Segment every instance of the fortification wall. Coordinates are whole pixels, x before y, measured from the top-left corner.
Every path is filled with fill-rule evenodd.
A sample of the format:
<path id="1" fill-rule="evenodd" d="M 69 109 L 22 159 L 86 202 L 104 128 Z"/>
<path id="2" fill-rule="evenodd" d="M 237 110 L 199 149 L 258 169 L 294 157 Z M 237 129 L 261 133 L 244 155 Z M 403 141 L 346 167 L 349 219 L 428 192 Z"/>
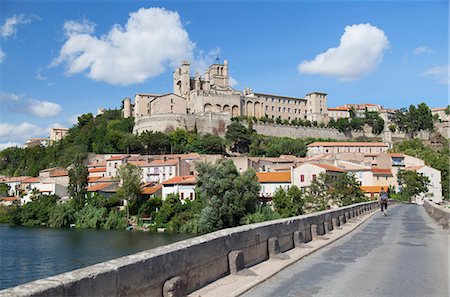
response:
<path id="1" fill-rule="evenodd" d="M 279 246 L 280 252 L 284 252 L 311 240 L 345 223 L 349 219 L 377 209 L 377 201 L 372 201 L 306 215 L 231 228 L 218 231 L 154 249 L 149 250 L 29 283 L 1 291 L 0 296 L 140 296 L 183 296 L 196 290 L 226 275 L 233 273 L 233 269 L 239 267 L 249 267 L 268 259 L 273 250 L 273 246 Z"/>
<path id="2" fill-rule="evenodd" d="M 430 216 L 440 225 L 445 229 L 449 230 L 450 224 L 450 209 L 447 208 L 447 209 L 442 206 L 436 204 L 432 201 L 424 200 L 424 204 L 423 205 Z"/>
<path id="3" fill-rule="evenodd" d="M 349 139 L 347 136 L 335 129 L 325 128 L 310 127 L 296 126 L 292 126 L 272 124 L 266 124 L 258 123 L 253 125 L 253 127 L 257 132 L 259 134 L 271 136 L 284 136 L 294 138 L 304 138 L 308 137 L 321 138 L 330 138 L 338 140 L 342 140 Z"/>

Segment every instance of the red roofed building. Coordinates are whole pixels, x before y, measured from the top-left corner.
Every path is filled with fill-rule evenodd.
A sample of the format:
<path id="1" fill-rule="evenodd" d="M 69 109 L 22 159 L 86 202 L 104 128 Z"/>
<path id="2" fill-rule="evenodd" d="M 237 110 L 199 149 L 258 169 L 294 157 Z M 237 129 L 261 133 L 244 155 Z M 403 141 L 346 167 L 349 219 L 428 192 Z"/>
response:
<path id="1" fill-rule="evenodd" d="M 326 174 L 332 176 L 337 176 L 341 174 L 347 172 L 343 169 L 332 165 L 317 163 L 304 163 L 299 165 L 293 169 L 292 178 L 292 184 L 298 187 L 303 190 L 319 177 L 320 174 Z"/>
<path id="2" fill-rule="evenodd" d="M 163 201 L 169 194 L 178 194 L 181 201 L 183 203 L 188 199 L 192 201 L 195 197 L 196 177 L 193 175 L 187 175 L 185 176 L 177 176 L 170 179 L 162 183 L 163 188 L 162 189 L 162 197 Z"/>
<path id="3" fill-rule="evenodd" d="M 280 187 L 287 190 L 291 185 L 291 170 L 283 172 L 257 172 L 256 175 L 261 186 L 260 193 L 260 198 L 264 200 L 268 198 L 272 198 L 276 190 Z"/>

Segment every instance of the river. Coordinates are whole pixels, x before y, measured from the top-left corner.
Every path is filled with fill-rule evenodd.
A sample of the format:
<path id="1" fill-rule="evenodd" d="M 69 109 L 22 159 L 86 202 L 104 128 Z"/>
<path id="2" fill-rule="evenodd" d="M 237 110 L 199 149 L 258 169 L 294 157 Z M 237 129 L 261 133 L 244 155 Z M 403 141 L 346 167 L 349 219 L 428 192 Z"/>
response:
<path id="1" fill-rule="evenodd" d="M 64 229 L 32 228 L 4 225 L 0 225 L 0 290 L 6 288 L 80 268 L 119 257 L 165 245 L 191 237 L 193 235 L 185 234 L 153 233 L 148 232 L 128 231 Z"/>

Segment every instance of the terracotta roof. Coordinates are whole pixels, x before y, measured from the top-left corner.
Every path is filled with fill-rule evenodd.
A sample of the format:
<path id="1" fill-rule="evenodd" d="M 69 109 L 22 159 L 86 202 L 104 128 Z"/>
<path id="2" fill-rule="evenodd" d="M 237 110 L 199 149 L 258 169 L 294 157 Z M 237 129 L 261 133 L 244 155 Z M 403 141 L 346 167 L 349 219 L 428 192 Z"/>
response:
<path id="1" fill-rule="evenodd" d="M 104 162 L 100 162 L 96 163 L 92 163 L 87 165 L 87 167 L 106 167 L 106 164 L 108 163 Z"/>
<path id="2" fill-rule="evenodd" d="M 17 197 L 2 197 L 4 198 L 0 198 L 0 200 L 5 201 L 17 201 L 21 199 Z"/>
<path id="3" fill-rule="evenodd" d="M 25 180 L 31 177 L 25 176 L 19 176 L 17 177 L 9 177 L 5 178 L 2 182 L 4 183 L 17 182 L 23 182 L 23 180 Z"/>
<path id="4" fill-rule="evenodd" d="M 24 183 L 39 183 L 40 181 L 41 180 L 37 177 L 30 177 L 21 181 Z"/>
<path id="5" fill-rule="evenodd" d="M 422 168 L 424 165 L 418 165 L 416 166 L 409 166 L 405 168 L 405 170 L 416 171 Z"/>
<path id="6" fill-rule="evenodd" d="M 126 158 L 127 157 L 129 157 L 129 155 L 119 155 L 117 156 L 112 156 L 108 159 L 106 161 L 122 160 Z"/>
<path id="7" fill-rule="evenodd" d="M 175 165 L 180 161 L 177 159 L 169 159 L 167 160 L 154 160 L 151 162 L 150 162 L 148 166 L 158 166 Z"/>
<path id="8" fill-rule="evenodd" d="M 382 142 L 315 142 L 308 145 L 307 146 L 307 147 L 320 146 L 332 147 L 335 146 L 360 146 L 365 147 L 363 146 L 374 147 L 382 146 L 384 147 L 388 147 L 388 145 Z"/>
<path id="9" fill-rule="evenodd" d="M 53 168 L 49 168 L 41 170 L 40 172 L 46 172 L 55 170 L 60 169 L 64 169 L 60 167 L 51 167 Z"/>
<path id="10" fill-rule="evenodd" d="M 162 185 L 158 184 L 160 185 L 158 185 L 151 187 L 145 187 L 141 189 L 141 194 L 151 195 L 155 193 L 162 188 Z"/>
<path id="11" fill-rule="evenodd" d="M 258 182 L 263 183 L 290 183 L 291 181 L 291 173 L 292 172 L 289 171 L 285 172 L 260 172 L 256 173 L 257 179 L 258 177 Z"/>
<path id="12" fill-rule="evenodd" d="M 95 192 L 107 187 L 113 184 L 111 183 L 101 183 L 94 185 L 87 188 L 87 191 L 90 192 Z"/>
<path id="13" fill-rule="evenodd" d="M 360 186 L 360 187 L 364 192 L 369 193 L 381 193 L 382 190 L 387 190 L 388 187 L 386 186 Z"/>
<path id="14" fill-rule="evenodd" d="M 338 167 L 326 164 L 316 163 L 315 163 L 311 165 L 315 165 L 324 169 L 327 171 L 341 172 L 345 172 L 347 171 L 343 169 Z"/>
<path id="15" fill-rule="evenodd" d="M 106 172 L 106 167 L 99 167 L 97 168 L 92 168 L 88 170 L 89 173 L 102 172 Z"/>
<path id="16" fill-rule="evenodd" d="M 387 169 L 379 168 L 372 167 L 371 170 L 375 175 L 392 175 L 391 169 Z"/>
<path id="17" fill-rule="evenodd" d="M 400 153 L 389 153 L 387 154 L 391 157 L 404 157 L 404 154 Z"/>
<path id="18" fill-rule="evenodd" d="M 111 177 L 102 177 L 98 179 L 97 178 L 96 182 L 112 182 L 113 180 L 113 178 Z"/>
<path id="19" fill-rule="evenodd" d="M 64 169 L 60 170 L 55 170 L 55 172 L 50 173 L 50 177 L 57 177 L 64 176 L 68 176 L 68 171 Z"/>
<path id="20" fill-rule="evenodd" d="M 145 166 L 149 164 L 146 160 L 137 160 L 135 161 L 128 161 L 128 163 L 136 166 Z"/>
<path id="21" fill-rule="evenodd" d="M 88 177 L 88 183 L 94 182 L 95 181 L 101 178 L 100 176 L 96 176 L 94 177 Z"/>
<path id="22" fill-rule="evenodd" d="M 187 176 L 177 176 L 168 180 L 164 182 L 163 181 L 163 185 L 167 185 L 182 184 L 196 184 L 196 179 L 194 175 L 189 175 Z"/>

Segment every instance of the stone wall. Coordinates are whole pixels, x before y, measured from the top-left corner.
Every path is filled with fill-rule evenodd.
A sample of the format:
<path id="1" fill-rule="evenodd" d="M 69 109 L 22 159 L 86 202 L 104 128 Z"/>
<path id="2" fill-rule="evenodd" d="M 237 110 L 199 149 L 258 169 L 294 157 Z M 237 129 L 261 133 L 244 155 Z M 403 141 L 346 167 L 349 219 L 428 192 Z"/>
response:
<path id="1" fill-rule="evenodd" d="M 336 129 L 324 128 L 311 127 L 295 126 L 291 126 L 272 124 L 266 124 L 258 123 L 253 125 L 253 127 L 257 132 L 259 134 L 271 136 L 284 136 L 294 138 L 304 138 L 308 137 L 321 138 L 330 138 L 338 140 L 344 140 L 349 138 L 343 134 Z"/>
<path id="2" fill-rule="evenodd" d="M 447 209 L 442 206 L 438 205 L 431 201 L 425 200 L 423 204 L 429 215 L 440 225 L 445 229 L 449 230 L 450 220 L 450 209 Z"/>
<path id="3" fill-rule="evenodd" d="M 281 252 L 297 247 L 301 247 L 302 243 L 317 239 L 319 235 L 326 234 L 326 230 L 330 230 L 343 224 L 349 219 L 377 209 L 377 202 L 373 201 L 306 215 L 237 227 L 218 231 L 179 242 L 98 264 L 0 291 L 0 297 L 7 296 L 181 296 L 192 292 L 222 277 L 245 267 L 249 267 L 266 260 L 272 255 L 274 246 Z"/>

